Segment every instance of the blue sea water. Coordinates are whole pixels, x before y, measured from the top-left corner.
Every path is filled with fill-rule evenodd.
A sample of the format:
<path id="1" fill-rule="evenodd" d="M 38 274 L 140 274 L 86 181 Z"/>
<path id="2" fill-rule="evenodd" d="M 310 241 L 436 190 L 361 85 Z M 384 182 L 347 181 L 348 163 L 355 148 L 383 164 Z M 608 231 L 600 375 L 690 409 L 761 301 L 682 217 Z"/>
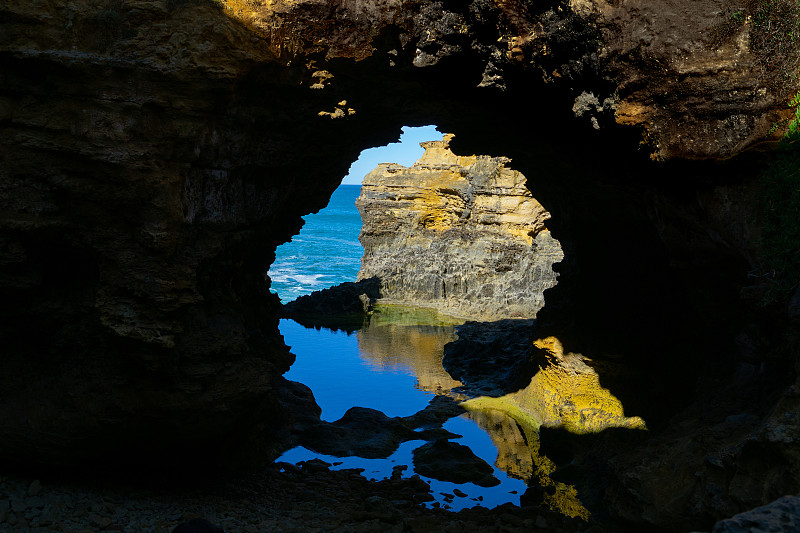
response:
<path id="1" fill-rule="evenodd" d="M 347 281 L 355 281 L 359 269 L 363 248 L 357 239 L 361 228 L 361 219 L 354 203 L 360 192 L 360 185 L 341 185 L 333 194 L 327 207 L 317 213 L 304 217 L 305 223 L 299 234 L 293 237 L 291 241 L 277 248 L 275 260 L 268 273 L 272 281 L 271 290 L 279 295 L 282 303 L 286 303 L 311 292 L 334 286 Z"/>

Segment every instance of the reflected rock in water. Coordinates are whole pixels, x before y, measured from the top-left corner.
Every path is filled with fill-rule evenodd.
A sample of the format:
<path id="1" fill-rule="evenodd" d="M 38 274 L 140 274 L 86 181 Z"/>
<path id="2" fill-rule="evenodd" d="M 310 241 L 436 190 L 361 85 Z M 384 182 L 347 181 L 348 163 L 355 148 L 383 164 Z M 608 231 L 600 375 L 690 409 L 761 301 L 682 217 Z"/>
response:
<path id="1" fill-rule="evenodd" d="M 567 516 L 588 519 L 590 513 L 582 504 L 574 486 L 552 480 L 550 476 L 556 469 L 556 465 L 545 456 L 541 455 L 537 428 L 516 420 L 504 412 L 497 410 L 470 410 L 465 416 L 472 420 L 488 433 L 498 451 L 497 459 L 495 465 L 509 475 L 526 481 L 529 487 L 523 498 L 525 505 L 544 506 Z"/>
<path id="2" fill-rule="evenodd" d="M 527 437 L 514 419 L 499 411 L 490 410 L 488 411 L 469 411 L 464 416 L 470 419 L 485 431 L 490 437 L 499 452 L 495 465 L 511 476 L 528 482 L 532 477 L 534 470 L 534 464 L 530 444 L 530 438 L 535 438 L 535 432 L 531 437 Z"/>
<path id="3" fill-rule="evenodd" d="M 417 388 L 440 395 L 449 393 L 452 388 L 462 385 L 460 381 L 455 380 L 443 369 L 442 360 L 445 345 L 456 338 L 453 321 L 431 310 L 420 309 L 384 304 L 377 306 L 369 325 L 357 332 L 358 344 L 360 355 L 363 360 L 382 369 L 406 372 L 417 377 Z"/>
<path id="4" fill-rule="evenodd" d="M 467 384 L 466 391 L 492 390 L 498 397 L 479 396 L 463 402 L 467 394 L 461 381 L 453 379 L 442 365 L 444 346 L 456 339 L 455 327 L 446 317 L 431 310 L 405 307 L 378 302 L 368 324 L 353 335 L 357 343 L 357 367 L 372 370 L 366 374 L 401 374 L 415 377 L 415 389 L 435 394 L 426 407 L 412 415 L 392 418 L 375 409 L 351 408 L 336 422 L 321 422 L 305 431 L 299 443 L 315 452 L 341 457 L 387 458 L 406 441 L 428 441 L 413 453 L 415 472 L 441 481 L 493 486 L 506 478 L 489 466 L 494 458 L 496 467 L 511 477 L 525 481 L 529 486 L 522 498 L 525 504 L 544 506 L 567 516 L 586 518 L 590 515 L 578 497 L 575 487 L 552 479 L 556 464 L 540 452 L 539 426 L 561 427 L 577 433 L 597 432 L 610 427 L 645 428 L 642 418 L 625 416 L 621 402 L 602 386 L 593 362 L 579 354 L 565 353 L 562 344 L 554 337 L 532 341 L 534 328 L 531 321 L 503 321 L 492 324 L 471 323 L 459 329 L 457 349 L 449 349 L 450 362 Z M 487 432 L 498 452 L 498 456 L 477 456 L 464 445 L 448 441 L 459 438 L 441 425 L 448 420 L 462 414 Z M 357 385 L 341 392 L 353 395 L 353 402 L 360 401 Z"/>
<path id="5" fill-rule="evenodd" d="M 534 341 L 530 356 L 536 370 L 526 387 L 499 397 L 478 396 L 460 404 L 470 412 L 468 416 L 487 431 L 498 450 L 496 466 L 510 475 L 526 480 L 529 487 L 522 499 L 525 505 L 543 505 L 568 516 L 587 518 L 589 513 L 580 500 L 574 486 L 555 481 L 550 477 L 556 468 L 555 463 L 540 453 L 539 432 L 540 426 L 559 427 L 578 434 L 593 433 L 609 428 L 647 429 L 641 417 L 626 417 L 621 401 L 600 384 L 600 377 L 591 365 L 592 361 L 580 354 L 565 353 L 561 343 L 555 336 Z"/>

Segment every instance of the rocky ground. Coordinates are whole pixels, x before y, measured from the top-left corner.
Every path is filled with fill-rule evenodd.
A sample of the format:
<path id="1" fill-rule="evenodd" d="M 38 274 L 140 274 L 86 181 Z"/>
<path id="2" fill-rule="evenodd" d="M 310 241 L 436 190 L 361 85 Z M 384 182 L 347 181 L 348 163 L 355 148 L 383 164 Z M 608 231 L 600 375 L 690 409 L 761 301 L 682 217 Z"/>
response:
<path id="1" fill-rule="evenodd" d="M 314 460 L 298 466 L 281 464 L 253 473 L 221 480 L 186 480 L 160 484 L 150 481 L 147 485 L 93 482 L 80 484 L 40 480 L 18 475 L 0 476 L 0 532 L 83 532 L 112 531 L 139 532 L 168 532 L 184 521 L 200 517 L 219 525 L 227 532 L 263 532 L 267 531 L 298 532 L 438 531 L 447 532 L 476 531 L 604 531 L 608 529 L 537 508 L 520 508 L 509 504 L 493 510 L 476 507 L 456 513 L 437 508 L 425 508 L 421 503 L 431 500 L 430 487 L 418 477 L 400 479 L 398 470 L 394 478 L 377 482 L 369 481 L 356 469 L 332 471 L 326 463 Z"/>

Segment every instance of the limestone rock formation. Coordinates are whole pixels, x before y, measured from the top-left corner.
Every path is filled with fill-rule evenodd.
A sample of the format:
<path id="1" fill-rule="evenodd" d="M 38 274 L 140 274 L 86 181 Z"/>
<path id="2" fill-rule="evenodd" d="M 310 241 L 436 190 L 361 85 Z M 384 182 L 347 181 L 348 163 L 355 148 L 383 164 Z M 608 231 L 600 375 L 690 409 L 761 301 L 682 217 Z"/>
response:
<path id="1" fill-rule="evenodd" d="M 346 282 L 330 288 L 315 291 L 308 295 L 304 295 L 284 305 L 281 310 L 284 317 L 290 318 L 307 327 L 325 327 L 334 330 L 338 329 L 350 332 L 355 331 L 363 326 L 372 312 L 373 302 L 380 294 L 380 287 L 378 281 L 369 279 L 358 282 Z"/>
<path id="2" fill-rule="evenodd" d="M 541 453 L 538 433 L 536 428 L 522 420 L 515 419 L 502 411 L 493 409 L 472 409 L 468 407 L 469 411 L 465 416 L 471 419 L 487 431 L 498 451 L 495 466 L 501 469 L 511 476 L 525 480 L 528 484 L 528 488 L 521 499 L 522 505 L 546 507 L 566 516 L 588 518 L 590 513 L 583 505 L 575 487 L 552 479 L 551 475 L 556 469 L 555 464 L 547 457 Z"/>
<path id="3" fill-rule="evenodd" d="M 769 144 L 787 130 L 794 112 L 786 103 L 800 90 L 797 3 L 790 0 L 736 4 L 722 0 L 564 0 L 559 2 L 398 0 L 351 1 L 329 0 L 8 0 L 0 4 L 0 376 L 0 458 L 3 462 L 65 465 L 132 462 L 150 466 L 180 460 L 204 464 L 252 447 L 250 458 L 269 459 L 302 401 L 280 400 L 283 373 L 293 361 L 278 332 L 278 306 L 265 278 L 275 247 L 299 231 L 302 216 L 322 208 L 361 149 L 397 140 L 402 125 L 434 123 L 455 135 L 454 152 L 508 155 L 554 216 L 549 226 L 567 251 L 554 299 L 575 353 L 591 353 L 586 343 L 638 365 L 668 384 L 673 404 L 644 446 L 620 452 L 609 475 L 618 497 L 606 503 L 615 517 L 662 529 L 709 527 L 716 520 L 798 490 L 795 435 L 798 345 L 787 340 L 786 301 L 779 312 L 740 297 L 743 287 L 769 279 L 761 262 L 759 177 L 773 158 Z M 751 324 L 765 339 L 740 360 L 734 339 Z"/>
<path id="4" fill-rule="evenodd" d="M 456 156 L 449 148 L 450 134 L 441 141 L 424 142 L 425 154 L 410 168 L 395 164 L 382 164 L 365 177 L 356 204 L 361 213 L 363 226 L 359 239 L 365 248 L 359 279 L 375 278 L 381 282 L 381 297 L 411 305 L 433 305 L 442 312 L 466 318 L 488 320 L 515 317 L 532 318 L 544 305 L 544 291 L 555 285 L 557 276 L 551 266 L 564 258 L 560 246 L 544 225 L 551 215 L 531 196 L 522 173 L 507 168 L 508 159 L 483 156 Z"/>
<path id="5" fill-rule="evenodd" d="M 528 421 L 534 426 L 560 427 L 576 434 L 599 432 L 611 427 L 635 429 L 646 429 L 645 422 L 638 416 L 626 417 L 621 401 L 600 384 L 600 377 L 591 365 L 595 364 L 582 354 L 566 353 L 560 341 L 554 337 L 534 341 L 531 358 L 537 367 L 533 372 L 529 382 L 502 396 L 480 396 L 469 400 L 464 404 L 467 409 L 493 409 L 507 412 L 512 416 Z M 470 382 L 469 376 L 461 376 L 465 381 Z M 450 359 L 448 365 L 457 364 Z M 521 361 L 516 368 L 521 368 Z"/>

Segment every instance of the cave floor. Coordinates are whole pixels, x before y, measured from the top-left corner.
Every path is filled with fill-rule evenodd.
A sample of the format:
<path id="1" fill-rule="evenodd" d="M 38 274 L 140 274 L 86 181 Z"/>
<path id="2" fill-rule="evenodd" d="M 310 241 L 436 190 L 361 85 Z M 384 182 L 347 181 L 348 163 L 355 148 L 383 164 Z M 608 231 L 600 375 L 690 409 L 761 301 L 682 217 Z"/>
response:
<path id="1" fill-rule="evenodd" d="M 203 517 L 230 532 L 254 532 L 273 531 L 292 532 L 339 531 L 343 532 L 394 531 L 551 531 L 605 531 L 600 526 L 569 518 L 538 508 L 522 508 L 509 504 L 494 509 L 472 508 L 455 513 L 439 509 L 427 509 L 420 503 L 430 496 L 427 484 L 419 479 L 389 479 L 377 482 L 367 480 L 356 470 L 330 470 L 323 462 L 310 461 L 299 467 L 278 464 L 253 472 L 220 479 L 199 481 L 182 479 L 129 485 L 118 480 L 101 482 L 79 483 L 22 477 L 16 474 L 0 476 L 0 532 L 81 532 L 114 531 L 137 532 L 169 532 L 182 521 Z"/>

